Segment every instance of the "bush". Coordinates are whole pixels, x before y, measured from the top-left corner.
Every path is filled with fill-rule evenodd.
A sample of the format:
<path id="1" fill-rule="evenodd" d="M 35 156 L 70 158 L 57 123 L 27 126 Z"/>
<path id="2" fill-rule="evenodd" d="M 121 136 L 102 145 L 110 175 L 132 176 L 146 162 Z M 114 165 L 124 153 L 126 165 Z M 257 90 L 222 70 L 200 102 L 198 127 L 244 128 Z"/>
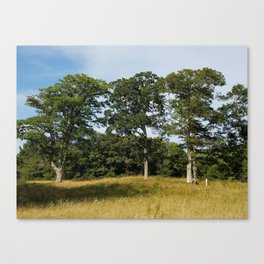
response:
<path id="1" fill-rule="evenodd" d="M 245 159 L 243 160 L 242 169 L 242 176 L 241 180 L 246 182 L 248 179 L 248 164 L 247 159 Z"/>
<path id="2" fill-rule="evenodd" d="M 55 174 L 49 163 L 43 159 L 43 158 L 39 153 L 35 147 L 29 144 L 25 145 L 25 147 L 18 153 L 17 158 L 17 175 L 19 179 L 24 180 L 50 179 L 54 178 Z"/>
<path id="3" fill-rule="evenodd" d="M 221 170 L 220 169 L 218 165 L 215 164 L 208 167 L 207 173 L 206 171 L 205 177 L 209 179 L 227 179 L 227 176 L 225 172 Z"/>
<path id="4" fill-rule="evenodd" d="M 107 177 L 112 177 L 116 176 L 115 172 L 111 170 L 109 170 L 106 174 Z"/>

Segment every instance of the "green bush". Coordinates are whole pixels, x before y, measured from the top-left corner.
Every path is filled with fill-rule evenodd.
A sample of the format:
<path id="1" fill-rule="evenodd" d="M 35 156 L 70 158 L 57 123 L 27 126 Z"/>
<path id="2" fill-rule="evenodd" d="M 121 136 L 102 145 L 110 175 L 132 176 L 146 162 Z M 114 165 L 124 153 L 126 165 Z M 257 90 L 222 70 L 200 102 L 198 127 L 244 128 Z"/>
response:
<path id="1" fill-rule="evenodd" d="M 242 169 L 242 179 L 240 180 L 244 181 L 247 181 L 248 179 L 248 164 L 247 159 L 245 159 L 243 160 Z"/>
<path id="2" fill-rule="evenodd" d="M 227 179 L 227 176 L 225 172 L 221 170 L 217 164 L 215 164 L 208 167 L 208 169 L 205 175 L 205 178 L 212 179 Z"/>

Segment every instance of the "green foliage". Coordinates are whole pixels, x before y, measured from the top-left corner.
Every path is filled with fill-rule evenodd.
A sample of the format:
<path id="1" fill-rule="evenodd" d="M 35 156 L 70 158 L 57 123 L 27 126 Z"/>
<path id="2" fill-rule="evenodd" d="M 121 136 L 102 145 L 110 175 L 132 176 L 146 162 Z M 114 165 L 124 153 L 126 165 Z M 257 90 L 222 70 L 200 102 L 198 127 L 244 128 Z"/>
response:
<path id="1" fill-rule="evenodd" d="M 207 170 L 206 175 L 205 173 L 205 178 L 212 179 L 221 179 L 219 180 L 227 179 L 228 175 L 226 175 L 224 171 L 221 170 L 217 164 L 213 164 L 215 165 L 211 165 Z"/>
<path id="2" fill-rule="evenodd" d="M 113 177 L 123 175 L 133 175 L 142 173 L 142 162 L 143 154 L 141 150 L 139 139 L 135 136 L 120 136 L 112 134 L 103 134 L 95 133 L 91 138 L 84 143 L 80 145 L 71 146 L 69 153 L 69 157 L 65 165 L 65 179 L 89 179 L 108 176 Z M 186 153 L 175 143 L 165 142 L 160 138 L 149 139 L 149 152 L 150 174 L 153 175 L 176 176 L 183 176 L 186 166 Z M 54 172 L 52 171 L 50 166 L 36 151 L 35 145 L 29 142 L 24 144 L 23 148 L 18 155 L 18 173 L 21 179 L 33 179 L 40 178 L 47 179 L 54 176 Z"/>
<path id="3" fill-rule="evenodd" d="M 174 176 L 181 177 L 185 175 L 185 172 L 187 163 L 186 158 L 186 154 L 180 146 L 173 142 L 161 142 L 161 146 L 157 149 L 161 150 L 159 155 L 156 156 L 157 162 L 156 160 L 157 168 L 156 174 L 164 176 Z"/>
<path id="4" fill-rule="evenodd" d="M 218 127 L 218 131 L 216 132 L 216 136 L 218 139 L 218 144 L 214 146 L 213 150 L 216 157 L 224 161 L 228 166 L 230 170 L 230 177 L 240 180 L 245 181 L 247 180 L 247 120 L 247 88 L 240 84 L 236 84 L 238 85 L 233 86 L 231 91 L 224 95 L 218 97 L 225 102 L 218 110 L 218 116 L 219 120 Z"/>
<path id="5" fill-rule="evenodd" d="M 214 98 L 214 88 L 217 86 L 223 86 L 225 82 L 224 76 L 219 72 L 208 68 L 204 68 L 200 70 L 193 70 L 187 69 L 174 73 L 169 74 L 166 78 L 167 87 L 168 91 L 171 95 L 170 103 L 171 115 L 171 123 L 166 128 L 170 134 L 178 135 L 183 141 L 187 149 L 193 151 L 197 149 L 197 147 L 201 147 L 205 146 L 210 137 L 210 128 L 214 111 L 212 107 L 212 102 Z"/>
<path id="6" fill-rule="evenodd" d="M 222 126 L 222 135 L 224 135 L 227 143 L 239 145 L 240 144 L 244 144 L 247 140 L 247 109 L 248 105 L 247 90 L 243 85 L 239 84 L 233 86 L 231 91 L 226 94 L 228 95 L 218 97 L 225 102 L 218 110 L 220 118 L 220 123 Z"/>
<path id="7" fill-rule="evenodd" d="M 51 167 L 48 163 L 41 155 L 35 145 L 29 142 L 30 143 L 25 144 L 23 148 L 24 149 L 21 149 L 17 156 L 17 177 L 20 179 L 28 180 L 39 179 L 50 179 L 54 177 L 54 173 L 51 169 Z"/>
<path id="8" fill-rule="evenodd" d="M 187 154 L 191 154 L 191 160 L 195 160 L 195 165 L 198 169 L 200 177 L 226 179 L 230 177 L 243 181 L 247 181 L 247 89 L 241 84 L 233 86 L 232 90 L 225 95 L 217 96 L 223 104 L 217 110 L 213 109 L 212 104 L 214 97 L 214 88 L 225 84 L 224 76 L 220 72 L 207 68 L 198 70 L 191 70 L 187 69 L 174 73 L 169 74 L 166 78 L 161 78 L 151 72 L 141 72 L 128 79 L 122 78 L 108 85 L 104 81 L 95 79 L 83 74 L 69 75 L 50 87 L 40 90 L 38 95 L 28 97 L 26 104 L 36 109 L 37 115 L 17 122 L 17 133 L 19 138 L 27 141 L 17 156 L 17 169 L 18 177 L 22 179 L 50 179 L 56 175 L 51 168 L 51 161 L 58 167 L 64 168 L 64 179 L 89 179 L 107 176 L 112 177 L 123 175 L 143 174 L 143 160 L 149 160 L 149 174 L 153 175 L 174 176 L 185 176 L 187 161 Z M 180 146 L 175 143 L 166 141 L 161 137 L 165 132 L 170 135 L 176 135 L 184 143 Z M 158 132 L 160 137 L 150 139 L 147 134 L 148 127 Z M 108 125 L 104 134 L 95 132 L 95 126 Z M 165 98 L 168 98 L 169 105 L 166 105 Z"/>
<path id="9" fill-rule="evenodd" d="M 40 89 L 39 95 L 29 96 L 27 99 L 26 104 L 36 109 L 37 115 L 17 122 L 17 134 L 20 139 L 27 140 L 35 143 L 47 161 L 52 162 L 55 166 L 64 170 L 65 164 L 68 157 L 69 147 L 73 142 L 88 136 L 93 130 L 93 125 L 99 121 L 99 114 L 103 105 L 102 97 L 106 92 L 106 86 L 105 82 L 95 79 L 83 74 L 78 74 L 74 75 L 68 75 L 54 85 L 44 89 Z"/>
<path id="10" fill-rule="evenodd" d="M 242 165 L 242 179 L 240 180 L 244 181 L 247 181 L 248 179 L 248 164 L 247 159 L 244 159 Z"/>
<path id="11" fill-rule="evenodd" d="M 244 159 L 242 163 L 242 175 L 241 180 L 243 181 L 247 181 L 248 179 L 248 155 L 247 151 L 248 153 L 247 145 L 245 146 L 244 155 Z"/>
<path id="12" fill-rule="evenodd" d="M 111 83 L 111 90 L 109 98 L 110 109 L 105 112 L 106 118 L 108 121 L 108 126 L 107 131 L 116 133 L 119 135 L 132 135 L 138 137 L 138 141 L 143 153 L 143 159 L 148 162 L 149 158 L 149 142 L 147 132 L 147 128 L 159 130 L 164 120 L 164 97 L 161 92 L 163 83 L 159 81 L 159 77 L 151 72 L 149 71 L 135 74 L 134 76 L 128 79 L 123 78 Z"/>
<path id="13" fill-rule="evenodd" d="M 213 127 L 214 111 L 212 104 L 214 97 L 214 88 L 217 86 L 223 86 L 225 83 L 225 78 L 221 73 L 209 68 L 205 68 L 197 70 L 185 69 L 176 73 L 172 73 L 167 76 L 165 80 L 168 93 L 170 94 L 170 111 L 171 109 L 170 123 L 164 127 L 169 135 L 173 134 L 178 136 L 183 142 L 184 146 L 186 149 L 189 162 L 192 168 L 196 168 L 196 153 L 200 152 L 203 148 L 207 148 L 212 143 L 211 130 Z M 196 172 L 192 171 L 192 179 L 194 176 L 196 181 Z"/>
<path id="14" fill-rule="evenodd" d="M 151 72 L 141 72 L 128 79 L 123 78 L 111 83 L 111 87 L 109 99 L 111 109 L 105 112 L 105 113 L 108 118 L 108 125 L 109 123 L 108 131 L 115 131 L 119 134 L 124 135 L 128 135 L 132 134 L 146 137 L 146 129 L 147 127 L 159 129 L 160 124 L 163 120 L 164 108 L 164 98 L 160 91 L 161 87 L 160 86 L 159 77 Z"/>

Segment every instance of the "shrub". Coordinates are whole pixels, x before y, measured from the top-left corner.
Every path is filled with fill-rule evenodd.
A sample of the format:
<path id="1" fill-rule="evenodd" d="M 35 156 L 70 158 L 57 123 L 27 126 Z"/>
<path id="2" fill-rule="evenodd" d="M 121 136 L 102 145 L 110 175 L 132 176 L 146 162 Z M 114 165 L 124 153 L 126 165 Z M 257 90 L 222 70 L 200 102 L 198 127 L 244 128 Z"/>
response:
<path id="1" fill-rule="evenodd" d="M 221 170 L 220 169 L 218 165 L 214 164 L 215 165 L 211 165 L 208 169 L 205 175 L 206 178 L 211 179 L 227 179 L 227 176 L 225 172 Z"/>

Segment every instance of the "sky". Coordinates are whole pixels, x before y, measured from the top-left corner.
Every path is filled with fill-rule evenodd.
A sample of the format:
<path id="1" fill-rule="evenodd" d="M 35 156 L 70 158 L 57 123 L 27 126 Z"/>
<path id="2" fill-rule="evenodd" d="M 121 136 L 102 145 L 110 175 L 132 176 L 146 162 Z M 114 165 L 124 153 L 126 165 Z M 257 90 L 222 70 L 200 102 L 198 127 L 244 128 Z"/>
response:
<path id="1" fill-rule="evenodd" d="M 207 67 L 220 71 L 226 77 L 226 85 L 217 90 L 225 93 L 231 89 L 234 84 L 241 83 L 247 87 L 248 80 L 247 79 L 248 74 L 247 57 L 248 51 L 246 46 L 17 46 L 17 119 L 23 119 L 34 115 L 34 110 L 24 105 L 27 96 L 37 94 L 39 88 L 45 88 L 54 84 L 68 74 L 84 73 L 96 78 L 103 79 L 106 81 L 113 81 L 119 78 L 132 76 L 136 73 L 144 71 L 151 71 L 159 76 L 165 76 L 172 72 L 176 72 L 183 69 L 196 69 Z M 18 147 L 22 144 L 19 140 Z"/>

